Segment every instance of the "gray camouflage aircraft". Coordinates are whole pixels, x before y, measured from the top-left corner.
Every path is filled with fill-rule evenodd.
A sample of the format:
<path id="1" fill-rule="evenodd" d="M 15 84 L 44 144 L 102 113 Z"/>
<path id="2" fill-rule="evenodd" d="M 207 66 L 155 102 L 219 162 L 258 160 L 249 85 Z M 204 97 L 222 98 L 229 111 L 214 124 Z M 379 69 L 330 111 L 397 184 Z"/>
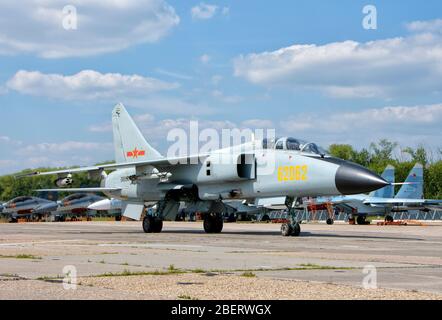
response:
<path id="1" fill-rule="evenodd" d="M 58 202 L 58 209 L 52 213 L 56 218 L 56 220 L 60 221 L 64 220 L 66 215 L 72 215 L 76 216 L 81 215 L 85 215 L 88 211 L 88 207 L 92 204 L 96 202 L 104 199 L 105 198 L 94 194 L 82 193 L 75 193 L 64 198 Z"/>
<path id="2" fill-rule="evenodd" d="M 186 202 L 186 206 L 195 206 L 204 216 L 204 230 L 208 233 L 218 233 L 222 231 L 223 225 L 222 215 L 224 208 L 223 200 L 246 199 L 251 200 L 256 198 L 286 196 L 288 208 L 297 197 L 366 193 L 390 184 L 378 175 L 359 165 L 326 155 L 316 144 L 305 142 L 292 138 L 253 140 L 246 143 L 201 154 L 172 157 L 164 157 L 147 142 L 122 104 L 117 104 L 113 109 L 112 117 L 115 159 L 117 163 L 47 172 L 35 172 L 28 175 L 58 175 L 57 185 L 67 186 L 72 173 L 87 171 L 90 177 L 102 178 L 101 187 L 93 188 L 63 188 L 54 190 L 77 192 L 104 192 L 108 197 L 122 200 L 124 216 L 139 220 L 147 203 L 157 204 L 157 211 L 152 215 L 145 215 L 142 225 L 145 232 L 162 232 L 163 219 L 174 220 L 178 213 L 180 201 Z M 293 216 L 289 223 L 283 224 L 281 228 L 282 235 L 300 235 L 300 226 Z M 231 161 L 218 161 L 221 157 Z M 105 170 L 114 170 L 107 175 Z"/>
<path id="3" fill-rule="evenodd" d="M 49 200 L 37 197 L 29 196 L 21 196 L 10 200 L 3 204 L 3 210 L 2 214 L 10 217 L 10 222 L 17 222 L 17 219 L 21 217 L 33 218 L 36 217 L 40 218 L 44 216 L 49 214 L 54 211 L 57 210 L 58 204 L 54 201 Z"/>
<path id="4" fill-rule="evenodd" d="M 425 211 L 442 209 L 442 200 L 428 199 L 424 199 L 423 188 L 424 181 L 423 180 L 424 173 L 422 164 L 416 163 L 409 173 L 404 183 L 396 183 L 403 184 L 397 194 L 394 196 L 394 168 L 388 165 L 382 175 L 386 180 L 390 182 L 390 185 L 375 191 L 368 195 L 364 194 L 347 195 L 330 197 L 323 197 L 315 199 L 317 204 L 329 202 L 335 205 L 346 205 L 353 208 L 354 212 L 350 216 L 351 219 L 356 219 L 357 224 L 367 224 L 366 218 L 369 216 L 385 216 L 385 221 L 389 222 L 393 222 L 393 218 L 391 214 L 395 212 L 404 212 L 412 210 L 418 210 Z"/>

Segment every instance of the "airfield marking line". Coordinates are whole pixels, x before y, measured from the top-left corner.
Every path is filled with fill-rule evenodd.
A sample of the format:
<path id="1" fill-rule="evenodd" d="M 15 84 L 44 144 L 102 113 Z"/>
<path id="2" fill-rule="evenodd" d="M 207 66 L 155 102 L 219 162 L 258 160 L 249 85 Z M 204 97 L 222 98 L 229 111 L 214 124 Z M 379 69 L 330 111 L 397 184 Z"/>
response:
<path id="1" fill-rule="evenodd" d="M 6 246 L 4 247 L 11 246 L 30 245 L 37 244 L 52 243 L 69 242 L 73 242 L 84 241 L 84 239 L 67 239 L 65 240 L 56 240 L 38 241 L 25 242 L 13 243 L 1 243 L 0 246 Z"/>

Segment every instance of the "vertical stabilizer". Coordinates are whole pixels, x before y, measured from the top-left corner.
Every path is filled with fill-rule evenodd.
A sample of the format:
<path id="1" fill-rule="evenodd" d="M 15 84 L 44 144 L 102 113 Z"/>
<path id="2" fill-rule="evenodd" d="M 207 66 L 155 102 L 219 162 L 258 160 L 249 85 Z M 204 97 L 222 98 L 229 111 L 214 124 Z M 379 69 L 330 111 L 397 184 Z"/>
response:
<path id="1" fill-rule="evenodd" d="M 160 153 L 156 150 L 148 143 L 123 105 L 119 102 L 114 108 L 112 112 L 112 117 L 113 133 L 115 153 L 115 160 L 117 163 L 132 162 L 157 159 L 162 157 Z"/>
<path id="2" fill-rule="evenodd" d="M 387 198 L 393 198 L 394 196 L 394 185 L 390 184 L 380 189 L 373 191 L 368 195 L 372 197 Z M 383 172 L 381 176 L 383 178 L 388 182 L 393 183 L 395 182 L 395 170 L 394 166 L 390 165 L 388 165 Z"/>
<path id="3" fill-rule="evenodd" d="M 414 167 L 413 167 L 405 181 L 406 184 L 402 185 L 402 186 L 394 198 L 420 199 L 424 198 L 423 197 L 423 165 L 417 162 Z"/>

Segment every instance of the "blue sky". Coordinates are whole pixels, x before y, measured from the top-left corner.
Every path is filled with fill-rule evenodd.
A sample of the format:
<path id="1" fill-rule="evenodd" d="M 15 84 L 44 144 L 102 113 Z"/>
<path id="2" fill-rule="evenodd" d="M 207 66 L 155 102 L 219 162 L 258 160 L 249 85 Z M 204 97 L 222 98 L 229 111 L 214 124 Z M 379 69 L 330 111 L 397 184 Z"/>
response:
<path id="1" fill-rule="evenodd" d="M 441 147 L 442 91 L 442 5 L 440 1 L 306 1 L 224 1 L 120 0 L 104 7 L 101 0 L 39 3 L 35 0 L 19 2 L 3 1 L 0 8 L 3 13 L 0 19 L 0 101 L 2 112 L 0 131 L 0 175 L 31 167 L 85 165 L 113 158 L 110 112 L 115 103 L 122 101 L 133 115 L 148 140 L 163 152 L 167 147 L 166 136 L 170 128 L 187 126 L 190 119 L 199 120 L 201 127 L 218 129 L 234 127 L 275 128 L 278 135 L 289 135 L 315 141 L 326 147 L 331 143 L 350 143 L 359 148 L 384 137 L 406 146 L 424 145 L 433 151 Z M 69 4 L 76 8 L 78 17 L 77 30 L 63 30 L 63 7 Z M 367 5 L 375 5 L 377 13 L 377 30 L 364 30 L 362 8 Z"/>

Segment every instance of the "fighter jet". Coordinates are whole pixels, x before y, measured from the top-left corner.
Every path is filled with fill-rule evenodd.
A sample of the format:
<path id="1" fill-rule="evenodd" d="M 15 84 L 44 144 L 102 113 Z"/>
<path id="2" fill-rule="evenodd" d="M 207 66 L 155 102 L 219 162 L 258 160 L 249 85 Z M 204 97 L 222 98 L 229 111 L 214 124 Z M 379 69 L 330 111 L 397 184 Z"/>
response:
<path id="1" fill-rule="evenodd" d="M 180 200 L 197 208 L 204 216 L 204 230 L 208 233 L 218 233 L 222 231 L 223 221 L 224 200 L 287 196 L 288 207 L 297 197 L 348 194 L 355 194 L 372 191 L 389 184 L 385 179 L 363 167 L 348 161 L 332 157 L 326 154 L 313 142 L 304 142 L 294 138 L 266 138 L 208 152 L 186 156 L 164 157 L 147 142 L 122 104 L 118 104 L 113 108 L 112 117 L 115 156 L 116 164 L 111 164 L 46 172 L 35 172 L 28 175 L 58 175 L 58 181 L 65 181 L 72 173 L 87 171 L 91 177 L 102 177 L 101 187 L 93 188 L 62 188 L 57 191 L 86 192 L 104 192 L 108 197 L 122 200 L 124 216 L 139 220 L 147 202 L 157 203 L 158 208 L 153 215 L 145 215 L 142 225 L 145 232 L 161 232 L 164 219 L 174 220 L 178 212 Z M 284 236 L 298 236 L 301 229 L 293 214 L 290 222 L 282 225 L 281 231 Z M 105 170 L 114 170 L 107 175 Z"/>
<path id="2" fill-rule="evenodd" d="M 391 222 L 394 220 L 390 213 L 412 210 L 428 210 L 442 208 L 442 200 L 433 200 L 423 199 L 423 166 L 417 162 L 410 172 L 407 178 L 401 187 L 397 194 L 393 198 L 394 192 L 393 186 L 394 184 L 394 168 L 388 166 L 383 174 L 384 178 L 390 181 L 391 184 L 368 195 L 364 194 L 317 198 L 315 203 L 323 203 L 328 202 L 337 205 L 347 205 L 354 209 L 350 219 L 356 218 L 357 224 L 367 224 L 366 218 L 369 216 L 385 216 L 385 221 Z"/>
<path id="3" fill-rule="evenodd" d="M 22 217 L 35 218 L 41 218 L 45 215 L 49 214 L 57 209 L 58 206 L 56 202 L 41 198 L 37 197 L 29 196 L 21 196 L 10 200 L 3 204 L 3 215 L 10 216 L 10 222 L 17 222 L 18 218 Z"/>
<path id="4" fill-rule="evenodd" d="M 73 215 L 75 217 L 79 215 L 85 215 L 88 211 L 88 207 L 92 204 L 105 198 L 94 194 L 82 193 L 76 193 L 66 197 L 58 202 L 58 207 L 56 211 L 52 213 L 55 217 L 57 221 L 61 221 L 65 220 L 65 216 L 69 215 Z"/>

